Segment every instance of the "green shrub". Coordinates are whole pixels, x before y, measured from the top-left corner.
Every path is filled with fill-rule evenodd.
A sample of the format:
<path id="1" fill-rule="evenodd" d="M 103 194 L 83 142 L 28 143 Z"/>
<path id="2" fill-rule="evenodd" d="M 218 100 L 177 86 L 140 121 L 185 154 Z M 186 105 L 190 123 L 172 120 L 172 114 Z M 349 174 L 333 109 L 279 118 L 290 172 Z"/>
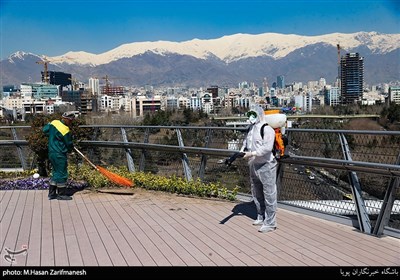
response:
<path id="1" fill-rule="evenodd" d="M 175 175 L 168 177 L 159 176 L 151 173 L 139 172 L 129 172 L 126 167 L 117 168 L 112 166 L 106 168 L 108 170 L 129 179 L 134 183 L 134 187 L 138 187 L 150 190 L 162 191 L 166 192 L 203 197 L 211 197 L 231 200 L 235 200 L 238 190 L 237 186 L 233 191 L 230 191 L 219 183 L 211 183 L 207 184 L 197 180 L 187 181 L 180 177 L 176 177 Z M 107 187 L 119 187 L 110 181 L 98 171 L 86 164 L 82 164 L 80 165 L 70 165 L 69 168 L 70 178 L 74 180 L 83 180 L 87 182 L 90 187 L 97 189 Z"/>
<path id="2" fill-rule="evenodd" d="M 230 191 L 219 183 L 204 183 L 199 180 L 200 179 L 189 181 L 175 175 L 168 177 L 159 176 L 151 173 L 139 172 L 130 173 L 126 167 L 117 168 L 117 167 L 112 166 L 107 168 L 107 170 L 129 179 L 134 183 L 134 187 L 138 187 L 150 190 L 161 191 L 186 195 L 191 195 L 201 197 L 219 198 L 234 201 L 236 197 L 239 188 L 235 187 L 233 191 Z M 115 187 L 119 187 L 99 172 L 87 164 L 68 164 L 69 179 L 76 181 L 85 181 L 90 188 L 97 189 Z M 14 172 L 0 172 L 0 179 L 12 179 L 28 177 L 37 172 L 37 170 L 35 169 L 30 171 Z"/>

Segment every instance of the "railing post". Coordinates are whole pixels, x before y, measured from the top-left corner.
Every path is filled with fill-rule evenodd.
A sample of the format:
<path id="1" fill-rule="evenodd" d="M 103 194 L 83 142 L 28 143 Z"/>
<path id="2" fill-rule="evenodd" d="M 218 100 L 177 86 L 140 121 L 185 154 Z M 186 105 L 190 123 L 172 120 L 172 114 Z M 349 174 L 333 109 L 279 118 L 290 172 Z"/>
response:
<path id="1" fill-rule="evenodd" d="M 97 126 L 94 130 L 94 132 L 91 138 L 93 140 L 91 141 L 96 141 L 97 137 L 100 133 L 100 128 L 98 127 Z M 88 154 L 89 158 L 93 158 L 94 153 L 94 149 L 93 148 L 89 148 Z"/>
<path id="2" fill-rule="evenodd" d="M 145 150 L 142 149 L 139 163 L 139 171 L 143 172 L 145 168 Z M 149 143 L 149 136 L 150 132 L 148 126 L 145 130 L 143 143 Z"/>
<path id="3" fill-rule="evenodd" d="M 192 179 L 192 175 L 190 167 L 188 158 L 186 154 L 187 153 L 182 153 L 182 163 L 186 180 L 189 181 L 193 180 Z M 184 145 L 181 133 L 179 128 L 176 129 L 176 130 L 178 141 L 180 147 L 184 147 Z"/>
<path id="4" fill-rule="evenodd" d="M 381 209 L 372 233 L 375 235 L 379 236 L 383 234 L 384 227 L 387 226 L 389 221 L 393 206 L 395 198 L 394 199 L 394 194 L 395 190 L 399 187 L 400 182 L 400 178 L 398 177 L 392 178 L 394 177 L 392 177 L 389 183 L 389 185 L 382 203 Z M 400 165 L 400 154 L 399 154 L 396 161 L 396 165 Z"/>
<path id="5" fill-rule="evenodd" d="M 371 224 L 365 204 L 362 195 L 361 188 L 357 174 L 353 170 L 348 172 L 350 180 L 352 193 L 359 225 L 361 231 L 368 234 L 371 234 Z M 344 156 L 347 161 L 352 161 L 349 147 L 346 139 L 343 133 L 339 133 L 339 136 Z"/>
<path id="6" fill-rule="evenodd" d="M 131 172 L 135 172 L 135 168 L 134 164 L 133 159 L 130 148 L 125 148 L 126 155 L 128 166 L 128 170 Z M 128 143 L 128 141 L 125 129 L 122 126 L 121 128 L 121 132 L 124 143 Z"/>
<path id="7" fill-rule="evenodd" d="M 203 154 L 201 157 L 201 161 L 199 169 L 199 177 L 203 182 L 204 177 L 205 169 L 207 161 L 207 156 Z M 211 138 L 211 136 L 212 132 L 210 128 L 209 130 L 208 128 L 207 133 L 205 140 L 205 147 L 208 148 Z"/>
<path id="8" fill-rule="evenodd" d="M 22 167 L 23 170 L 26 170 L 26 163 L 23 155 L 22 148 L 22 147 L 17 144 L 16 145 L 18 154 Z M 13 136 L 14 140 L 18 140 L 18 138 L 15 128 L 11 128 L 11 129 Z"/>

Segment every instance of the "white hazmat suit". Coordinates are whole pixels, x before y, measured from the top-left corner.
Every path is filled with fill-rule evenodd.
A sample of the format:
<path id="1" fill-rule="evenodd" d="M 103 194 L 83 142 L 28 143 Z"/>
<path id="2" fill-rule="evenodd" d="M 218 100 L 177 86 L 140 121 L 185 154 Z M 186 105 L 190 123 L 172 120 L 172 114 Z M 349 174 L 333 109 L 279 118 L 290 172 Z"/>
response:
<path id="1" fill-rule="evenodd" d="M 275 132 L 273 128 L 268 125 L 264 127 L 264 138 L 261 137 L 260 129 L 264 123 L 264 112 L 260 106 L 248 112 L 249 119 L 251 123 L 246 137 L 242 145 L 241 151 L 245 152 L 244 158 L 248 160 L 251 188 L 253 198 L 257 211 L 257 218 L 252 225 L 262 225 L 258 232 L 267 232 L 275 230 L 277 226 L 276 220 L 277 198 L 277 188 L 276 181 L 278 164 L 272 152 L 275 140 Z M 257 117 L 251 117 L 255 115 Z"/>

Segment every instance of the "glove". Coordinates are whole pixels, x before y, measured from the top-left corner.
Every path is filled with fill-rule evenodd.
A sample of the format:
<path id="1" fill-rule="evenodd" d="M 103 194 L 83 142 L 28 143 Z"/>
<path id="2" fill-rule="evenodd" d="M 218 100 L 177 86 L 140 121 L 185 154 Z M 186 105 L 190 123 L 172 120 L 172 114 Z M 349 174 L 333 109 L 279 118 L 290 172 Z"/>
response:
<path id="1" fill-rule="evenodd" d="M 256 152 L 254 151 L 252 152 L 245 152 L 245 154 L 243 158 L 245 158 L 245 159 L 256 155 Z"/>
<path id="2" fill-rule="evenodd" d="M 225 164 L 228 166 L 230 166 L 233 162 L 234 161 L 238 158 L 242 157 L 246 154 L 243 152 L 238 152 L 236 153 L 235 153 L 230 157 L 225 160 Z"/>

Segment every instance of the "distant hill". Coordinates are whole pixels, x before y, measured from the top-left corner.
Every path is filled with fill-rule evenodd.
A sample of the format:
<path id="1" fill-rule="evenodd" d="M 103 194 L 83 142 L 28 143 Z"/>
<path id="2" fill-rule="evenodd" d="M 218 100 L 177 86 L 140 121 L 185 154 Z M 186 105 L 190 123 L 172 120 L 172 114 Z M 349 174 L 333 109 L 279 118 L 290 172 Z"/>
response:
<path id="1" fill-rule="evenodd" d="M 263 78 L 267 78 L 270 85 L 275 82 L 278 75 L 284 75 L 286 84 L 294 82 L 306 82 L 312 80 L 319 80 L 322 76 L 330 84 L 336 79 L 338 63 L 337 44 L 341 44 L 341 55 L 350 52 L 359 52 L 365 60 L 365 82 L 369 85 L 386 82 L 400 81 L 400 34 L 382 34 L 374 32 L 359 32 L 351 34 L 336 33 L 318 36 L 307 36 L 267 33 L 255 35 L 245 34 L 237 34 L 210 40 L 202 40 L 196 39 L 184 42 L 172 42 L 162 41 L 125 44 L 107 52 L 97 55 L 84 52 L 69 52 L 59 57 L 45 57 L 54 63 L 49 63 L 49 70 L 71 73 L 74 78 L 86 83 L 90 77 L 101 77 L 107 75 L 111 77 L 110 81 L 117 85 L 125 85 L 142 86 L 148 84 L 156 86 L 207 86 L 211 85 L 228 86 L 237 86 L 238 82 L 248 81 L 261 85 Z M 43 56 L 29 53 L 18 52 L 0 62 L 2 85 L 39 81 L 43 65 L 35 63 Z"/>

